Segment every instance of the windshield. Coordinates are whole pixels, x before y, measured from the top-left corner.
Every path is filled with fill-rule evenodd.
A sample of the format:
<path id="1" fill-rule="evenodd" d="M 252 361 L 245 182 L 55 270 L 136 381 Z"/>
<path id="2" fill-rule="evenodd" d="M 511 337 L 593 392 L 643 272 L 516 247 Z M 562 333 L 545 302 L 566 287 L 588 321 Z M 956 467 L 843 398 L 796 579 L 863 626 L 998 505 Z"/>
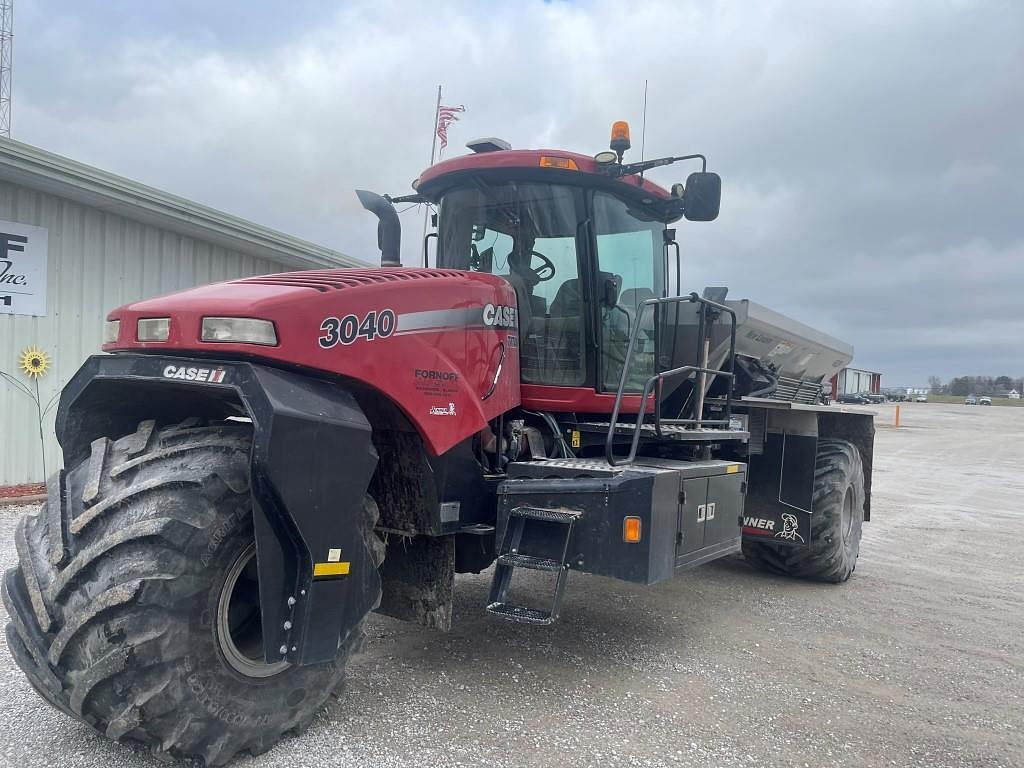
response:
<path id="1" fill-rule="evenodd" d="M 581 187 L 512 181 L 491 185 L 478 180 L 474 186 L 447 192 L 440 204 L 437 261 L 439 267 L 485 272 L 504 277 L 516 291 L 520 330 L 519 356 L 523 382 L 576 387 L 588 383 L 590 349 L 595 342 L 587 343 L 588 326 L 596 330 L 601 353 L 595 383 L 604 391 L 617 389 L 630 332 L 637 322 L 640 302 L 663 294 L 662 222 L 650 221 L 617 197 L 595 191 L 589 201 Z M 649 310 L 641 321 L 642 329 L 629 379 L 629 390 L 639 389 L 654 370 L 653 314 Z M 588 246 L 586 222 L 590 222 L 595 240 Z M 587 326 L 590 307 L 597 316 L 597 325 Z M 587 285 L 594 300 L 584 302 Z M 591 255 L 584 258 L 581 247 Z"/>
<path id="2" fill-rule="evenodd" d="M 577 230 L 582 208 L 582 192 L 577 188 L 555 185 L 510 182 L 453 191 L 444 196 L 441 203 L 438 248 L 438 266 L 487 272 L 505 277 L 516 291 L 520 325 L 520 365 L 523 382 L 572 386 L 585 384 L 587 369 L 587 351 L 585 341 L 585 319 L 581 298 Z"/>

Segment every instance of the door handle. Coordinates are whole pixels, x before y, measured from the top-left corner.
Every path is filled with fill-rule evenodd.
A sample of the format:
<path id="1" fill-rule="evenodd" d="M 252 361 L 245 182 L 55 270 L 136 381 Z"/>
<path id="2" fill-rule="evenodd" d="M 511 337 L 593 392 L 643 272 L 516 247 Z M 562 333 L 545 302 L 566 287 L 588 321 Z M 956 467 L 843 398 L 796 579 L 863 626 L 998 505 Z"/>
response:
<path id="1" fill-rule="evenodd" d="M 707 504 L 702 504 L 697 506 L 697 522 L 704 522 L 706 518 Z"/>
<path id="2" fill-rule="evenodd" d="M 706 520 L 713 520 L 715 516 L 716 507 L 716 503 L 712 502 L 707 504 L 706 513 Z"/>
<path id="3" fill-rule="evenodd" d="M 500 356 L 499 357 L 497 367 L 495 371 L 493 379 L 488 390 L 480 399 L 484 402 L 492 396 L 497 386 L 502 370 L 503 363 L 505 358 L 505 347 L 503 343 L 499 343 L 498 348 Z"/>

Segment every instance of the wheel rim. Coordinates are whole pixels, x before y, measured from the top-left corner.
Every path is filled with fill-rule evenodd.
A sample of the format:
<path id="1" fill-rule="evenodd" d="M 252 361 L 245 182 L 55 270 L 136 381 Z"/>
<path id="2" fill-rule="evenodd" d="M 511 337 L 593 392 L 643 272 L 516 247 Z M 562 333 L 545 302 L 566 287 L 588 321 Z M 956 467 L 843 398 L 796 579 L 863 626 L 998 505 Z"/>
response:
<path id="1" fill-rule="evenodd" d="M 251 544 L 236 559 L 227 573 L 218 602 L 217 617 L 217 641 L 225 659 L 234 670 L 247 677 L 256 678 L 266 678 L 278 674 L 289 666 L 287 660 L 268 664 L 264 659 L 262 624 L 259 602 L 255 544 Z"/>
<path id="2" fill-rule="evenodd" d="M 842 521 L 843 541 L 847 542 L 851 539 L 853 524 L 853 512 L 854 500 L 853 487 L 848 488 L 844 497 L 842 513 Z"/>

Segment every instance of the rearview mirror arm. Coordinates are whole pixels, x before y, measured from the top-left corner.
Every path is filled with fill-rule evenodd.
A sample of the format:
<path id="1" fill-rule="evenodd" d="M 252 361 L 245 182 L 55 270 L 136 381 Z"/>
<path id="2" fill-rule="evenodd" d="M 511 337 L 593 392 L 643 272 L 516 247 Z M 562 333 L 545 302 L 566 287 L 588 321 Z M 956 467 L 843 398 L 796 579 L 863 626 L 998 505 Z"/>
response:
<path id="1" fill-rule="evenodd" d="M 627 164 L 618 164 L 610 166 L 608 173 L 613 176 L 618 177 L 637 174 L 652 168 L 670 165 L 676 162 L 688 160 L 698 159 L 702 161 L 702 166 L 701 171 L 706 172 L 707 161 L 705 156 L 701 154 L 692 154 L 683 156 L 662 158 Z"/>

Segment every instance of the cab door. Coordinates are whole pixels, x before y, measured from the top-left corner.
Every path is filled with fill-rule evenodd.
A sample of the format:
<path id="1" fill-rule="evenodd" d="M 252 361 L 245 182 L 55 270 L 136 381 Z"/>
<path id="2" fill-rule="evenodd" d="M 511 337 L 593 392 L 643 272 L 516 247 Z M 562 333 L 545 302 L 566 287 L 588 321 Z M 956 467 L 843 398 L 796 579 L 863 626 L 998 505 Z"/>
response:
<path id="1" fill-rule="evenodd" d="M 602 192 L 594 192 L 592 199 L 594 242 L 596 261 L 594 279 L 600 360 L 598 375 L 598 391 L 615 392 L 619 385 L 630 335 L 638 323 L 640 327 L 627 381 L 627 391 L 640 391 L 646 381 L 655 371 L 656 362 L 654 312 L 649 307 L 641 313 L 642 301 L 665 295 L 663 223 L 640 218 L 632 208 L 620 199 Z"/>

